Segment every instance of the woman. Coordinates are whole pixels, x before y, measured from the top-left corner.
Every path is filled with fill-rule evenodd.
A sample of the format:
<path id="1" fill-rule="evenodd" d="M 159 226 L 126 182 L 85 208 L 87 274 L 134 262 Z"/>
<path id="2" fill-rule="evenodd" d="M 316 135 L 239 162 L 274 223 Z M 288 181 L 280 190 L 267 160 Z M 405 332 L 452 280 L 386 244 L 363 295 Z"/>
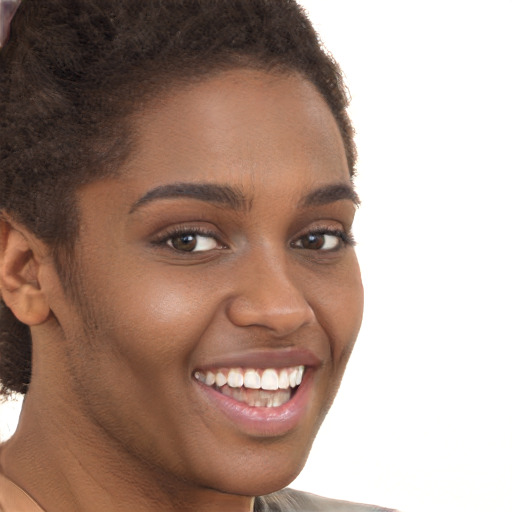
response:
<path id="1" fill-rule="evenodd" d="M 0 377 L 5 394 L 15 390 L 26 395 L 17 433 L 0 450 L 0 508 L 11 511 L 186 510 L 200 511 L 325 510 L 363 511 L 383 509 L 324 499 L 284 489 L 301 470 L 316 433 L 334 397 L 359 329 L 364 297 L 350 229 L 358 199 L 352 186 L 356 155 L 343 82 L 335 63 L 323 52 L 309 22 L 295 2 L 259 0 L 108 0 L 24 0 L 12 22 L 10 39 L 0 54 L 0 138 L 2 234 L 0 281 L 3 302 Z"/>

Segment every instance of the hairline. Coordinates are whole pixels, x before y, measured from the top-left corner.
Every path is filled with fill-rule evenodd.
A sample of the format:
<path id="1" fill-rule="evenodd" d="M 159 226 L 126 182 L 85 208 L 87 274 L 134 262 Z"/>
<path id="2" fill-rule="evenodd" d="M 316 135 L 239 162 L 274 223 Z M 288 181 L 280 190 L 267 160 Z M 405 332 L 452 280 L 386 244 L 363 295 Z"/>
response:
<path id="1" fill-rule="evenodd" d="M 163 71 L 150 74 L 146 69 L 143 73 L 147 76 L 151 76 L 151 84 L 145 88 L 137 99 L 136 106 L 130 107 L 129 94 L 125 91 L 116 114 L 109 118 L 108 124 L 118 121 L 121 125 L 122 140 L 118 141 L 123 149 L 121 157 L 117 158 L 112 162 L 106 163 L 103 170 L 86 181 L 73 188 L 70 201 L 70 227 L 65 237 L 51 247 L 56 271 L 64 290 L 75 303 L 80 304 L 80 287 L 75 276 L 80 273 L 75 251 L 80 235 L 80 209 L 78 203 L 78 191 L 86 185 L 108 178 L 113 178 L 121 176 L 130 160 L 137 150 L 140 120 L 149 110 L 174 92 L 183 92 L 226 73 L 242 70 L 265 72 L 270 77 L 280 78 L 295 76 L 300 77 L 311 84 L 324 102 L 335 121 L 345 148 L 346 143 L 340 122 L 317 84 L 303 71 L 280 61 L 268 62 L 255 56 L 240 54 L 237 63 L 229 59 L 214 66 L 200 70 L 188 69 L 182 76 L 166 81 L 172 73 Z M 356 173 L 348 164 L 351 182 Z M 101 134 L 92 143 L 97 143 L 102 139 Z M 127 85 L 132 86 L 134 80 L 128 80 Z M 121 108 L 126 104 L 126 109 Z"/>

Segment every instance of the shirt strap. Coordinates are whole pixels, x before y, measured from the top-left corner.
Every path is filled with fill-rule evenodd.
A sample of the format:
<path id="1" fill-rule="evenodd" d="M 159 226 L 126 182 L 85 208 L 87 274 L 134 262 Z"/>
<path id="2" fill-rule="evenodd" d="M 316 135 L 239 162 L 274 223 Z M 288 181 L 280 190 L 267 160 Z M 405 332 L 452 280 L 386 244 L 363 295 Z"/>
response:
<path id="1" fill-rule="evenodd" d="M 2 474 L 0 474 L 0 512 L 44 512 L 42 508 L 21 488 Z"/>

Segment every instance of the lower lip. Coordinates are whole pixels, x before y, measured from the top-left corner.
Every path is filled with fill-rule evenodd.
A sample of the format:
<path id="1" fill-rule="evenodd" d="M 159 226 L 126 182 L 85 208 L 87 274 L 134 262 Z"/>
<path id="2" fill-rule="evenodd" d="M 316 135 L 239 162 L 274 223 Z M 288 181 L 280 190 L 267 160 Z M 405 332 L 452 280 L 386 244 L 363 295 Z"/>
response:
<path id="1" fill-rule="evenodd" d="M 305 372 L 302 383 L 289 401 L 278 407 L 254 407 L 233 399 L 194 379 L 208 400 L 215 408 L 223 413 L 230 421 L 247 434 L 258 437 L 275 437 L 284 435 L 295 429 L 306 415 L 310 401 L 313 384 L 313 371 L 310 369 Z"/>

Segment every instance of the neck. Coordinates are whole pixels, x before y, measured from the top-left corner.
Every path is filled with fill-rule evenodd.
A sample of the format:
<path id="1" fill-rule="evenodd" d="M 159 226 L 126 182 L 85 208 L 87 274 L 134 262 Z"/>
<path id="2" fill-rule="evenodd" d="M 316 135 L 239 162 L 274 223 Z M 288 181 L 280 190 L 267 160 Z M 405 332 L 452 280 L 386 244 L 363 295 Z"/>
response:
<path id="1" fill-rule="evenodd" d="M 169 472 L 147 464 L 125 450 L 97 425 L 91 425 L 75 405 L 55 397 L 50 401 L 44 400 L 31 384 L 31 391 L 26 397 L 17 431 L 0 452 L 0 467 L 5 474 L 37 501 L 46 512 L 96 512 L 100 510 L 142 512 L 172 511 L 249 512 L 253 510 L 255 498 L 228 494 L 180 481 Z"/>

